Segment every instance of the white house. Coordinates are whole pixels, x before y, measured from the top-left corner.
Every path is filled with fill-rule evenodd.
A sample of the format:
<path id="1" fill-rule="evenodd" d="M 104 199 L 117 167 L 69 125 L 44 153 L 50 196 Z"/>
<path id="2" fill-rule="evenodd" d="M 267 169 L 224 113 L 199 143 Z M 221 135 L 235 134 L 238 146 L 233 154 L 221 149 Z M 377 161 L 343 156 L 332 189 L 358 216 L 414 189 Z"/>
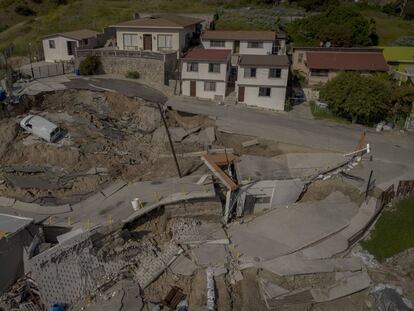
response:
<path id="1" fill-rule="evenodd" d="M 238 67 L 238 75 L 236 85 L 237 101 L 248 105 L 261 107 L 276 110 L 284 110 L 286 92 L 289 70 L 289 61 L 287 55 L 242 55 L 239 60 Z"/>
<path id="2" fill-rule="evenodd" d="M 218 100 L 222 100 L 226 96 L 227 88 L 227 83 L 229 76 L 231 50 L 224 50 L 195 48 L 188 51 L 181 59 L 182 63 L 181 75 L 182 83 L 182 95 Z"/>
<path id="3" fill-rule="evenodd" d="M 182 51 L 188 48 L 191 38 L 201 31 L 201 19 L 184 16 L 169 14 L 163 14 L 159 15 L 154 15 L 150 17 L 140 18 L 110 26 L 116 29 L 117 46 L 121 50 L 140 50 L 157 52 L 168 51 Z"/>
<path id="4" fill-rule="evenodd" d="M 282 55 L 286 54 L 285 36 L 282 34 L 277 35 L 276 32 L 270 31 L 238 31 L 216 30 L 206 30 L 202 35 L 202 43 L 205 48 L 222 49 L 232 49 L 233 54 L 248 55 L 264 55 L 275 54 Z"/>
<path id="5" fill-rule="evenodd" d="M 76 48 L 82 47 L 87 48 L 92 48 L 96 47 L 97 43 L 97 38 L 98 32 L 93 31 L 91 30 L 83 29 L 81 30 L 53 34 L 42 38 L 43 48 L 44 53 L 45 61 L 50 62 L 69 61 L 73 60 L 75 56 L 75 52 Z"/>

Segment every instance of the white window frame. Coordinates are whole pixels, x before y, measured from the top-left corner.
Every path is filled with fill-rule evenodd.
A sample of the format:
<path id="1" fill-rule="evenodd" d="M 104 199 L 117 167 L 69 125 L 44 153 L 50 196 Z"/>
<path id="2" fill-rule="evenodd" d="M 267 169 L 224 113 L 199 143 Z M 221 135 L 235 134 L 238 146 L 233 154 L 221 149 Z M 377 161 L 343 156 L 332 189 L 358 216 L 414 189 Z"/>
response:
<path id="1" fill-rule="evenodd" d="M 210 63 L 208 64 L 209 70 L 208 68 L 209 72 L 210 73 L 219 73 L 221 72 L 220 63 Z"/>
<path id="2" fill-rule="evenodd" d="M 210 47 L 225 47 L 225 40 L 210 40 Z"/>
<path id="3" fill-rule="evenodd" d="M 187 72 L 198 72 L 199 68 L 198 63 L 196 62 L 187 62 Z"/>
<path id="4" fill-rule="evenodd" d="M 216 90 L 216 82 L 214 81 L 205 81 L 204 84 L 204 91 L 209 92 L 215 92 Z"/>
<path id="5" fill-rule="evenodd" d="M 270 97 L 271 95 L 271 88 L 269 87 L 259 87 L 258 96 L 261 97 Z M 263 90 L 266 93 L 264 94 L 263 95 Z M 268 93 L 268 95 L 266 94 Z M 268 92 L 267 91 L 268 89 Z"/>
<path id="6" fill-rule="evenodd" d="M 251 67 L 253 68 L 245 68 L 244 71 L 244 77 L 247 78 L 256 78 L 257 76 L 257 68 Z M 252 72 L 254 72 L 254 75 L 252 75 Z"/>
<path id="7" fill-rule="evenodd" d="M 138 34 L 130 33 L 124 33 L 122 37 L 123 42 L 123 46 L 124 50 L 138 50 L 139 48 L 138 43 L 139 41 Z M 134 44 L 134 37 L 136 40 L 136 45 L 132 45 Z M 126 40 L 126 38 L 129 38 L 129 40 Z M 129 44 L 126 44 L 127 43 Z"/>
<path id="8" fill-rule="evenodd" d="M 48 40 L 49 48 L 50 49 L 56 49 L 56 44 L 55 40 Z"/>
<path id="9" fill-rule="evenodd" d="M 257 41 L 248 41 L 247 46 L 249 48 L 255 49 L 259 49 L 263 48 L 263 42 Z"/>
<path id="10" fill-rule="evenodd" d="M 271 79 L 280 79 L 282 75 L 282 69 L 280 68 L 269 68 L 269 76 L 267 76 Z M 272 71 L 274 71 L 280 74 L 276 74 L 276 76 L 272 76 Z"/>
<path id="11" fill-rule="evenodd" d="M 159 51 L 171 50 L 173 49 L 172 42 L 172 35 L 170 34 L 158 34 L 157 37 L 157 46 Z"/>

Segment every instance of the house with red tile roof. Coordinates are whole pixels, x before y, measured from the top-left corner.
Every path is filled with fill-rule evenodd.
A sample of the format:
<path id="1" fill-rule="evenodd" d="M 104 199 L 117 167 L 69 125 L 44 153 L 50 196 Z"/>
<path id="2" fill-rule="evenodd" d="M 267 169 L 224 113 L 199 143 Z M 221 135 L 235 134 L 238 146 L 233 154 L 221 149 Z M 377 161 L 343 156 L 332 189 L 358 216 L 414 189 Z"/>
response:
<path id="1" fill-rule="evenodd" d="M 182 94 L 188 96 L 211 99 L 222 102 L 227 94 L 227 82 L 229 78 L 230 66 L 231 50 L 221 49 L 212 49 L 194 48 L 186 52 L 181 59 L 181 86 Z"/>
<path id="2" fill-rule="evenodd" d="M 293 49 L 292 60 L 292 70 L 300 73 L 305 76 L 310 86 L 326 82 L 335 77 L 340 71 L 358 71 L 366 74 L 378 72 L 387 72 L 389 68 L 383 54 L 382 49 L 378 48 L 324 48 L 302 47 L 297 47 Z"/>

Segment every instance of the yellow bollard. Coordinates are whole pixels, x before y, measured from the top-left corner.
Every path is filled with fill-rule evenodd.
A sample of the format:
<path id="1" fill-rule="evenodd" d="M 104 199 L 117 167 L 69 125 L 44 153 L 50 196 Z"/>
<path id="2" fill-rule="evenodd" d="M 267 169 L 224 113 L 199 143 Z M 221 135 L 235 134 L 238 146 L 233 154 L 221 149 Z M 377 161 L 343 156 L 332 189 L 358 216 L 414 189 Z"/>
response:
<path id="1" fill-rule="evenodd" d="M 67 223 L 70 227 L 72 225 L 71 218 L 69 215 L 67 219 Z"/>
<path id="2" fill-rule="evenodd" d="M 109 219 L 108 220 L 109 224 L 112 224 L 113 220 L 112 221 L 112 217 L 113 216 L 109 215 Z"/>
<path id="3" fill-rule="evenodd" d="M 89 218 L 87 221 L 87 229 L 90 229 L 91 225 L 90 220 Z"/>
<path id="4" fill-rule="evenodd" d="M 48 223 L 50 226 L 52 223 L 52 216 L 49 216 Z"/>
<path id="5" fill-rule="evenodd" d="M 160 200 L 160 197 L 158 192 L 154 192 L 154 197 L 157 202 L 161 201 Z"/>

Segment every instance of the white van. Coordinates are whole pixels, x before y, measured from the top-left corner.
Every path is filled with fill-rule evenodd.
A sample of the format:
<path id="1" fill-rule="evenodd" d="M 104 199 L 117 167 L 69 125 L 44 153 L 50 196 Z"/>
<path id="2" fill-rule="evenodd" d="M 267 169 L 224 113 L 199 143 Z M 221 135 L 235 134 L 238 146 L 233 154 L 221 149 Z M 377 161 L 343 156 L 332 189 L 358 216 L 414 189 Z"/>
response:
<path id="1" fill-rule="evenodd" d="M 20 121 L 20 126 L 27 131 L 49 142 L 53 143 L 57 141 L 63 134 L 63 130 L 53 123 L 47 120 L 42 117 L 34 115 L 28 115 Z"/>

